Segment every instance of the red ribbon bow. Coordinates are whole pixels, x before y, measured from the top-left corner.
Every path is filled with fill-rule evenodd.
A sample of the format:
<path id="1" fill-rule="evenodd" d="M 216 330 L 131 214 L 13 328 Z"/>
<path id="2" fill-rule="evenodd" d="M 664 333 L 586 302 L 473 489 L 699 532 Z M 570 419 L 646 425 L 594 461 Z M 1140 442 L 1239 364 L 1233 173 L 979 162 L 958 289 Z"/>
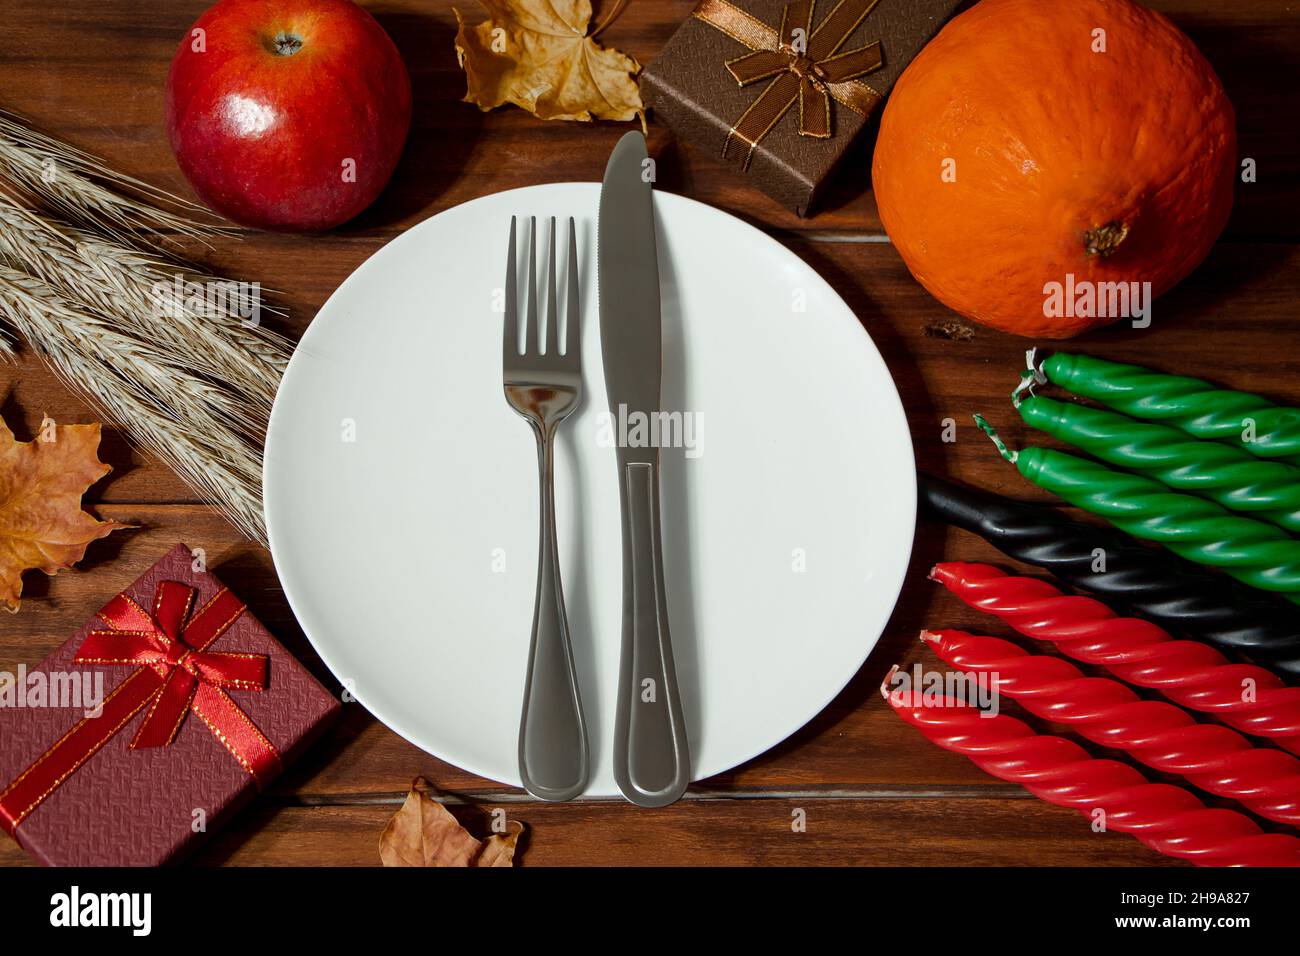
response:
<path id="1" fill-rule="evenodd" d="M 279 752 L 225 691 L 226 687 L 260 691 L 268 686 L 268 659 L 265 655 L 213 652 L 206 650 L 245 612 L 245 605 L 223 587 L 208 603 L 191 615 L 196 589 L 182 583 L 167 581 L 158 583 L 152 614 L 121 593 L 98 612 L 110 629 L 91 631 L 73 659 L 79 664 L 132 666 L 136 668 L 104 700 L 100 714 L 84 717 L 0 794 L 0 826 L 11 834 L 21 821 L 148 705 L 148 710 L 130 745 L 132 749 L 168 746 L 174 741 L 188 713 L 194 713 L 261 787 L 280 771 Z"/>

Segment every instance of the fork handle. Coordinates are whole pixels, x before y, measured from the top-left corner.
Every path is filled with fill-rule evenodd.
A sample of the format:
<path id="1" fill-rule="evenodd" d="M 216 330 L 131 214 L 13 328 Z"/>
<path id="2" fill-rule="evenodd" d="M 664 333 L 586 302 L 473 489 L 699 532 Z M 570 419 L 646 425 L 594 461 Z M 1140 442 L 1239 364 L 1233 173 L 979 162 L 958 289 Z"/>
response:
<path id="1" fill-rule="evenodd" d="M 537 589 L 519 740 L 519 768 L 526 791 L 543 800 L 558 801 L 573 799 L 586 788 L 589 772 L 589 753 L 564 602 L 558 555 L 554 501 L 554 429 L 538 435 L 540 486 L 540 535 Z"/>
<path id="2" fill-rule="evenodd" d="M 615 743 L 615 777 L 622 794 L 631 802 L 642 807 L 661 807 L 676 801 L 686 789 L 690 776 L 689 752 L 671 646 L 662 565 L 658 462 L 623 462 L 622 467 L 623 562 L 624 578 L 622 651 Z"/>

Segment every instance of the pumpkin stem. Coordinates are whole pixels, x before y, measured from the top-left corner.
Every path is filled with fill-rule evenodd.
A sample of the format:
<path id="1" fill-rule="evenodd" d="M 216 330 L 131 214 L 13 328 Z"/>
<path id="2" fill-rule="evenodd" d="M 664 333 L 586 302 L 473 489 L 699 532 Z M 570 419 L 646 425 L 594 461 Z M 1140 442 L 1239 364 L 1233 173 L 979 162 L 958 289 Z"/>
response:
<path id="1" fill-rule="evenodd" d="M 1105 258 L 1114 253 L 1124 241 L 1129 232 L 1129 227 L 1124 223 L 1116 221 L 1084 232 L 1084 245 L 1085 253 L 1089 256 L 1098 256 Z"/>

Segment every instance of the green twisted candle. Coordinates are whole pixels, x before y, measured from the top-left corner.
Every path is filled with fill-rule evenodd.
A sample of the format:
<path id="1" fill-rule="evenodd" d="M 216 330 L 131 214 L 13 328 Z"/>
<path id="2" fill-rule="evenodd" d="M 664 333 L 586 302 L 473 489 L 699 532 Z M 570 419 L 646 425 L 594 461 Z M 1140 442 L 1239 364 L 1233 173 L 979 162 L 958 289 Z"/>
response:
<path id="1" fill-rule="evenodd" d="M 1041 372 L 1047 380 L 1079 396 L 1090 398 L 1135 418 L 1165 422 L 1196 437 L 1233 443 L 1259 458 L 1285 458 L 1300 464 L 1300 409 L 1280 407 L 1257 395 L 1217 388 L 1203 380 L 1155 372 L 1138 366 L 1112 362 L 1088 356 L 1058 353 L 1041 362 Z"/>
<path id="2" fill-rule="evenodd" d="M 1243 512 L 1294 532 L 1300 532 L 1300 469 L 1282 462 L 1257 459 L 1234 445 L 1193 439 L 1181 431 L 1158 423 L 1138 421 L 1108 410 L 1062 402 L 1042 396 L 1017 397 L 1017 409 L 1025 422 L 1110 464 L 1143 473 L 1176 490 L 1194 493 L 1208 498 L 1233 511 Z"/>
<path id="3" fill-rule="evenodd" d="M 1278 592 L 1300 605 L 1300 542 L 1275 526 L 1232 513 L 1210 500 L 1171 491 L 1152 478 L 1115 471 L 1107 466 L 1052 449 L 1032 447 L 1010 452 L 986 420 L 977 415 L 975 420 L 1026 479 L 1137 537 L 1158 542 L 1184 558 L 1221 569 L 1237 579 L 1262 590 Z"/>

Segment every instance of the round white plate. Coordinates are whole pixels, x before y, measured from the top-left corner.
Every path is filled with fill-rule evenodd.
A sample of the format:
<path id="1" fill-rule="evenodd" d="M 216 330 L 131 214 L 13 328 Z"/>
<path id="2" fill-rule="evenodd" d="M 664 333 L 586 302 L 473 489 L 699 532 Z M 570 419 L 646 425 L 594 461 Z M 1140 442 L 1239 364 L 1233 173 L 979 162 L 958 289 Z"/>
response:
<path id="1" fill-rule="evenodd" d="M 274 565 L 296 616 L 326 665 L 378 719 L 427 752 L 481 776 L 518 786 L 517 739 L 534 597 L 538 527 L 536 456 L 532 433 L 502 395 L 500 299 L 510 216 L 577 217 L 586 396 L 557 439 L 556 492 L 562 573 L 593 762 L 589 795 L 617 795 L 611 759 L 621 633 L 620 511 L 600 352 L 595 256 L 598 183 L 533 186 L 472 201 L 427 219 L 381 249 L 342 284 L 311 323 L 287 370 L 271 418 L 265 453 L 265 507 Z M 692 445 L 662 450 L 664 549 L 671 633 L 692 757 L 692 779 L 710 777 L 756 756 L 789 736 L 823 709 L 863 664 L 892 611 L 908 564 L 915 522 L 915 471 L 909 432 L 890 374 L 860 322 L 826 282 L 789 250 L 742 221 L 687 198 L 657 192 L 664 349 L 663 409 L 690 413 Z M 545 263 L 547 229 L 539 229 L 538 263 Z"/>

